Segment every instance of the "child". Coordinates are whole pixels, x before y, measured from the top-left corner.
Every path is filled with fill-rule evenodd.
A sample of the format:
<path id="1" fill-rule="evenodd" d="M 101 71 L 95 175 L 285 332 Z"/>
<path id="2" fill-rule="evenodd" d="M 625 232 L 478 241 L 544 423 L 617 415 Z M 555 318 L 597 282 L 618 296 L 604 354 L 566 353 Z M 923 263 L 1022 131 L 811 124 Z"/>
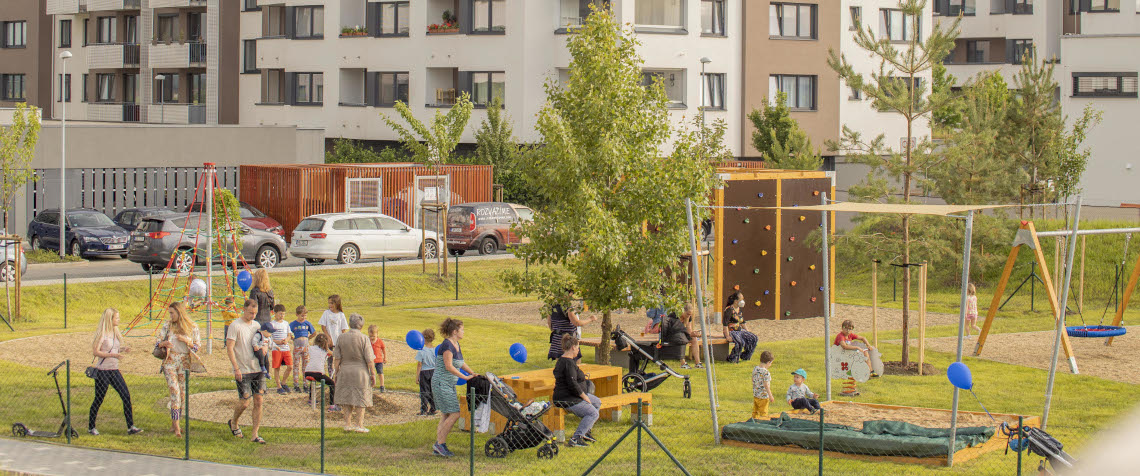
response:
<path id="1" fill-rule="evenodd" d="M 304 373 L 305 377 L 314 379 L 313 386 L 318 382 L 324 382 L 329 388 L 329 400 L 330 404 L 327 408 L 327 412 L 336 412 L 341 410 L 336 404 L 331 404 L 334 400 L 335 394 L 335 387 L 334 382 L 325 372 L 325 363 L 326 357 L 332 348 L 330 340 L 326 334 L 316 334 L 312 340 L 312 344 L 308 349 L 308 353 L 310 358 Z M 311 401 L 310 404 L 315 406 L 315 401 Z"/>
<path id="2" fill-rule="evenodd" d="M 844 320 L 841 325 L 842 330 L 836 337 L 834 341 L 834 345 L 838 345 L 845 350 L 857 350 L 863 353 L 865 359 L 868 366 L 871 370 L 871 377 L 878 377 L 878 375 L 874 372 L 869 355 L 869 351 L 874 349 L 866 338 L 857 335 L 852 332 L 854 328 L 853 320 Z M 865 349 L 849 344 L 854 341 L 861 341 L 868 347 Z"/>
<path id="3" fill-rule="evenodd" d="M 368 329 L 369 338 L 375 355 L 374 364 L 377 376 L 376 381 L 379 387 L 379 390 L 382 394 L 385 390 L 383 369 L 386 358 L 386 352 L 384 342 L 378 335 L 378 327 L 375 325 L 370 325 Z"/>
<path id="4" fill-rule="evenodd" d="M 286 307 L 282 304 L 276 304 L 274 308 L 274 319 L 268 324 L 272 334 L 271 346 L 272 352 L 272 363 L 274 374 L 274 379 L 279 383 L 278 394 L 287 394 L 291 392 L 281 375 L 281 367 L 285 366 L 284 375 L 286 380 L 292 373 L 293 359 L 289 341 L 293 335 L 289 324 L 285 319 Z"/>
<path id="5" fill-rule="evenodd" d="M 302 374 L 308 366 L 309 360 L 308 347 L 309 349 L 309 337 L 316 333 L 315 327 L 311 322 L 307 321 L 307 310 L 305 306 L 301 305 L 296 308 L 295 312 L 296 316 L 295 320 L 290 323 L 290 329 L 294 337 L 293 356 L 295 364 L 293 368 L 293 390 L 300 393 L 301 389 L 297 384 L 298 374 Z M 307 390 L 308 384 L 304 384 Z"/>
<path id="6" fill-rule="evenodd" d="M 224 307 L 226 310 L 222 312 L 224 328 L 223 333 L 223 342 L 224 342 L 228 333 L 228 328 L 233 321 L 238 318 L 238 314 L 230 309 L 234 309 L 234 301 L 233 297 L 226 297 L 224 301 Z"/>
<path id="7" fill-rule="evenodd" d="M 331 346 L 335 348 L 338 339 L 341 334 L 347 331 L 348 327 L 348 323 L 344 313 L 341 299 L 339 295 L 331 295 L 328 299 L 328 309 L 324 311 L 318 323 L 321 327 L 322 332 L 329 337 Z M 332 354 L 329 354 L 327 359 L 326 366 L 330 375 L 332 374 Z"/>
<path id="8" fill-rule="evenodd" d="M 768 410 L 771 400 L 772 402 L 771 379 L 769 369 L 774 360 L 773 354 L 769 351 L 763 351 L 760 355 L 760 364 L 754 367 L 752 378 L 754 397 L 754 402 L 752 414 L 752 420 L 758 420 L 767 418 Z"/>
<path id="9" fill-rule="evenodd" d="M 802 368 L 792 372 L 793 378 L 793 383 L 789 388 L 786 395 L 787 403 L 797 410 L 807 409 L 811 415 L 821 408 L 818 400 L 818 394 L 811 392 L 809 388 L 804 382 L 806 378 L 806 371 Z"/>
<path id="10" fill-rule="evenodd" d="M 255 355 L 258 361 L 265 379 L 268 380 L 272 377 L 269 372 L 270 364 L 270 352 L 271 332 L 267 329 L 261 328 L 253 337 L 252 341 Z"/>
<path id="11" fill-rule="evenodd" d="M 431 385 L 435 363 L 435 353 L 432 344 L 435 335 L 434 330 L 429 328 L 422 331 L 424 338 L 424 344 L 423 348 L 416 352 L 415 359 L 417 362 L 417 370 L 418 382 L 420 393 L 420 412 L 416 415 L 436 415 L 436 409 L 433 397 Z"/>
<path id="12" fill-rule="evenodd" d="M 969 337 L 971 328 L 976 330 L 980 333 L 981 329 L 976 324 L 978 317 L 978 312 L 976 290 L 974 283 L 969 283 L 967 290 L 966 313 L 965 318 L 966 324 L 965 335 Z"/>

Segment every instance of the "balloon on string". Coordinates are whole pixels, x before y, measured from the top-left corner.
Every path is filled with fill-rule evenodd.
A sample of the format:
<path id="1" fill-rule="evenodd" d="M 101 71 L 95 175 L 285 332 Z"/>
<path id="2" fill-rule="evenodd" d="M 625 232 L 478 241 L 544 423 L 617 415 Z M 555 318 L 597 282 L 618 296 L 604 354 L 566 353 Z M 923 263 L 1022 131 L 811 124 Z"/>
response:
<path id="1" fill-rule="evenodd" d="M 239 286 L 243 292 L 247 292 L 250 288 L 252 284 L 253 278 L 251 273 L 247 270 L 243 270 L 238 273 L 237 278 L 237 282 Z"/>
<path id="2" fill-rule="evenodd" d="M 189 287 L 189 295 L 195 297 L 204 298 L 207 292 L 206 283 L 201 279 L 195 278 L 191 283 Z"/>
<path id="3" fill-rule="evenodd" d="M 425 339 L 422 333 L 418 330 L 410 330 L 406 335 L 406 341 L 407 345 L 414 350 L 419 350 L 423 349 L 425 343 Z"/>
<path id="4" fill-rule="evenodd" d="M 463 378 L 458 378 L 456 384 L 457 386 L 461 386 L 467 384 L 467 380 Z M 468 372 L 463 369 L 459 369 L 460 373 L 464 375 L 465 376 L 471 376 Z"/>
<path id="5" fill-rule="evenodd" d="M 515 343 L 510 346 L 509 351 L 510 356 L 518 363 L 526 363 L 527 359 L 527 349 L 520 343 Z"/>
<path id="6" fill-rule="evenodd" d="M 947 377 L 952 384 L 956 387 L 963 390 L 971 390 L 973 386 L 971 371 L 963 362 L 953 362 L 947 369 Z"/>

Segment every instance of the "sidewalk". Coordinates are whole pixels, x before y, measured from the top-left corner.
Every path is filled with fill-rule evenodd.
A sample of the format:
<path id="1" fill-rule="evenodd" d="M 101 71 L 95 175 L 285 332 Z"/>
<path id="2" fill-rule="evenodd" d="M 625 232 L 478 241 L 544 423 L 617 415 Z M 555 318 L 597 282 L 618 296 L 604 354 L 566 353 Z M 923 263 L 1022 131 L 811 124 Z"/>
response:
<path id="1" fill-rule="evenodd" d="M 277 471 L 241 466 L 235 466 L 195 461 L 185 461 L 177 459 L 100 450 L 22 440 L 0 438 L 0 472 L 12 472 L 18 474 L 57 475 L 61 476 L 99 474 L 130 476 L 169 475 L 219 476 L 270 475 L 295 475 L 300 473 Z"/>

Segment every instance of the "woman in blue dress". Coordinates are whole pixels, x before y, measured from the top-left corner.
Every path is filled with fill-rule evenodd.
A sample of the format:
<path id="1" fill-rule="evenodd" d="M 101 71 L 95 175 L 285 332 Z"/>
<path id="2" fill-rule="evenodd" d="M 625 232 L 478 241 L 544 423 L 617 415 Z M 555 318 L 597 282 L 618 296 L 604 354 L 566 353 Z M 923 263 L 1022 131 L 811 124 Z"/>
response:
<path id="1" fill-rule="evenodd" d="M 456 388 L 457 380 L 461 378 L 470 379 L 477 375 L 464 361 L 459 342 L 464 336 L 463 322 L 456 319 L 448 318 L 439 327 L 444 340 L 436 349 L 436 371 L 433 375 L 431 384 L 434 402 L 441 415 L 441 419 L 437 429 L 437 440 L 433 447 L 433 454 L 445 457 L 456 456 L 446 447 L 446 438 L 459 418 L 460 410 Z M 466 372 L 466 377 L 461 373 L 461 369 Z"/>

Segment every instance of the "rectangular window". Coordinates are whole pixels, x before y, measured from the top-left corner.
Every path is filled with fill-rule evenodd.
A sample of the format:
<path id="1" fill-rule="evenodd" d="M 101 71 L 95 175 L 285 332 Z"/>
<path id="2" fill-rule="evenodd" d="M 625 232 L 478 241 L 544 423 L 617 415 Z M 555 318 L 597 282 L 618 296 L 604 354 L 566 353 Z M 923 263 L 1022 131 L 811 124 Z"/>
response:
<path id="1" fill-rule="evenodd" d="M 1017 40 L 1010 40 L 1011 47 L 1007 52 L 1009 63 L 1014 64 L 1023 64 L 1026 58 L 1032 59 L 1034 52 L 1032 39 L 1019 39 Z"/>
<path id="2" fill-rule="evenodd" d="M 1033 0 L 1013 0 L 1013 14 L 1033 14 Z M 1074 0 L 1074 4 L 1078 3 Z"/>
<path id="3" fill-rule="evenodd" d="M 880 27 L 879 29 L 880 37 L 888 39 L 893 42 L 907 42 L 912 36 L 916 36 L 921 40 L 921 22 L 916 20 L 912 15 L 905 15 L 903 11 L 895 9 L 880 9 Z"/>
<path id="4" fill-rule="evenodd" d="M 72 28 L 71 30 L 72 20 L 59 20 L 59 47 L 71 47 Z"/>
<path id="5" fill-rule="evenodd" d="M 281 37 L 286 35 L 286 22 L 285 7 L 277 6 L 266 6 L 262 11 L 263 17 L 268 15 L 268 21 L 265 22 L 263 36 L 268 37 Z"/>
<path id="6" fill-rule="evenodd" d="M 178 18 L 177 14 L 166 14 L 162 15 L 159 15 L 156 24 L 156 31 L 155 36 L 157 42 L 170 43 L 177 40 L 177 24 Z"/>
<path id="7" fill-rule="evenodd" d="M 125 35 L 124 42 L 130 44 L 138 44 L 138 16 L 127 16 L 125 19 Z"/>
<path id="8" fill-rule="evenodd" d="M 205 104 L 206 100 L 206 75 L 203 73 L 188 73 L 190 83 L 189 100 L 189 104 Z"/>
<path id="9" fill-rule="evenodd" d="M 580 26 L 592 11 L 590 7 L 591 4 L 599 10 L 609 10 L 609 0 L 559 0 L 559 6 L 557 26 L 557 31 L 564 32 L 569 28 Z"/>
<path id="10" fill-rule="evenodd" d="M 257 0 L 243 0 L 243 11 L 256 11 L 260 9 L 257 3 Z"/>
<path id="11" fill-rule="evenodd" d="M 1138 98 L 1138 81 L 1137 72 L 1087 73 L 1073 73 L 1073 97 L 1105 97 Z"/>
<path id="12" fill-rule="evenodd" d="M 491 105 L 494 99 L 497 98 L 501 101 L 505 102 L 505 72 L 474 72 L 470 74 L 472 79 L 471 94 L 473 104 L 485 107 Z"/>
<path id="13" fill-rule="evenodd" d="M 850 93 L 848 100 L 858 101 L 862 99 L 862 92 L 860 89 L 853 87 L 849 87 Z"/>
<path id="14" fill-rule="evenodd" d="M 885 83 L 897 83 L 899 89 L 898 94 L 909 94 L 911 90 L 915 89 L 916 84 L 919 88 L 922 84 L 923 78 L 914 78 L 913 83 L 909 77 L 891 77 L 884 80 L 881 87 L 886 88 L 883 93 L 888 96 L 892 96 L 896 93 L 891 89 L 891 85 Z"/>
<path id="15" fill-rule="evenodd" d="M 1082 7 L 1087 6 L 1087 9 L 1082 9 L 1082 11 L 1098 13 L 1103 12 L 1119 12 L 1120 8 L 1120 0 L 1086 0 L 1082 2 Z"/>
<path id="16" fill-rule="evenodd" d="M 685 107 L 685 70 L 642 70 L 642 86 L 647 88 L 659 81 L 664 88 L 669 107 L 677 108 L 681 108 Z"/>
<path id="17" fill-rule="evenodd" d="M 116 40 L 116 17 L 112 16 L 97 17 L 97 33 L 96 44 L 113 44 Z"/>
<path id="18" fill-rule="evenodd" d="M 295 104 L 302 105 L 319 105 L 323 104 L 323 73 L 295 73 L 295 95 L 294 93 Z"/>
<path id="19" fill-rule="evenodd" d="M 179 103 L 181 98 L 180 92 L 180 79 L 178 74 L 170 73 L 161 73 L 165 79 L 161 80 L 155 79 L 155 91 L 159 91 L 154 100 L 154 104 L 165 103 Z"/>
<path id="20" fill-rule="evenodd" d="M 948 3 L 942 5 L 949 7 L 944 11 L 940 13 L 949 16 L 957 16 L 960 14 L 966 16 L 976 16 L 976 0 L 948 0 Z M 936 6 L 940 3 L 936 2 Z"/>
<path id="21" fill-rule="evenodd" d="M 635 25 L 640 28 L 653 30 L 654 29 L 675 31 L 676 30 L 684 30 L 685 26 L 684 9 L 684 0 L 635 0 Z"/>
<path id="22" fill-rule="evenodd" d="M 769 5 L 769 37 L 774 38 L 789 38 L 812 39 L 816 38 L 816 20 L 817 6 L 813 4 L 789 4 L 774 3 Z"/>
<path id="23" fill-rule="evenodd" d="M 193 42 L 198 42 L 202 41 L 202 24 L 203 14 L 200 12 L 189 12 L 187 15 L 187 19 L 188 41 Z"/>
<path id="24" fill-rule="evenodd" d="M 725 0 L 702 0 L 701 5 L 702 35 L 715 36 L 726 36 L 725 11 Z"/>
<path id="25" fill-rule="evenodd" d="M 397 2 L 385 2 L 380 4 L 380 25 L 379 36 L 409 36 L 409 13 L 410 9 L 409 2 L 405 1 L 399 1 Z"/>
<path id="26" fill-rule="evenodd" d="M 7 22 L 0 22 L 3 32 L 2 38 L 0 38 L 3 42 L 0 46 L 7 48 L 22 48 L 27 46 L 27 21 L 9 21 Z"/>
<path id="27" fill-rule="evenodd" d="M 971 40 L 966 42 L 967 50 L 967 63 L 990 63 L 990 42 L 987 40 Z"/>
<path id="28" fill-rule="evenodd" d="M 703 99 L 702 104 L 702 108 L 713 110 L 725 110 L 725 73 L 707 73 L 702 76 Z"/>
<path id="29" fill-rule="evenodd" d="M 409 73 L 379 73 L 379 85 L 378 106 L 383 107 L 389 107 L 394 106 L 397 101 L 408 104 L 409 86 Z"/>
<path id="30" fill-rule="evenodd" d="M 811 111 L 817 110 L 816 95 L 816 82 L 817 76 L 795 75 L 771 75 L 769 81 L 769 101 L 775 105 L 778 97 L 777 92 L 785 93 L 787 106 L 792 110 Z"/>
<path id="31" fill-rule="evenodd" d="M 123 74 L 123 97 L 122 102 L 132 104 L 137 103 L 137 96 L 138 74 Z"/>
<path id="32" fill-rule="evenodd" d="M 113 74 L 101 73 L 96 75 L 96 102 L 114 102 L 114 83 L 115 75 Z"/>
<path id="33" fill-rule="evenodd" d="M 83 46 L 89 46 L 89 25 L 90 19 L 86 17 L 83 21 L 83 43 L 82 41 Z"/>
<path id="34" fill-rule="evenodd" d="M 25 100 L 25 74 L 0 74 L 0 100 L 11 101 Z"/>
<path id="35" fill-rule="evenodd" d="M 285 82 L 286 75 L 283 70 L 277 69 L 262 70 L 262 94 L 261 103 L 268 104 L 284 104 L 287 92 Z"/>
<path id="36" fill-rule="evenodd" d="M 83 73 L 81 79 L 82 79 L 81 86 L 82 92 L 81 94 L 82 102 L 88 102 L 89 100 L 88 94 L 89 74 Z"/>
<path id="37" fill-rule="evenodd" d="M 854 31 L 858 30 L 862 28 L 862 16 L 861 7 L 855 6 L 850 7 L 850 17 L 851 25 L 849 28 L 850 31 Z"/>
<path id="38" fill-rule="evenodd" d="M 320 6 L 310 6 L 306 7 L 296 7 L 295 12 L 295 38 L 323 38 L 324 30 L 324 9 Z"/>
<path id="39" fill-rule="evenodd" d="M 57 102 L 71 102 L 71 74 L 58 74 L 58 88 L 59 92 L 57 96 Z"/>
<path id="40" fill-rule="evenodd" d="M 257 40 L 242 40 L 243 44 L 243 73 L 254 73 L 258 72 L 256 62 Z"/>
<path id="41" fill-rule="evenodd" d="M 505 20 L 506 0 L 470 0 L 472 11 L 472 31 L 479 33 L 498 33 L 505 32 Z"/>

